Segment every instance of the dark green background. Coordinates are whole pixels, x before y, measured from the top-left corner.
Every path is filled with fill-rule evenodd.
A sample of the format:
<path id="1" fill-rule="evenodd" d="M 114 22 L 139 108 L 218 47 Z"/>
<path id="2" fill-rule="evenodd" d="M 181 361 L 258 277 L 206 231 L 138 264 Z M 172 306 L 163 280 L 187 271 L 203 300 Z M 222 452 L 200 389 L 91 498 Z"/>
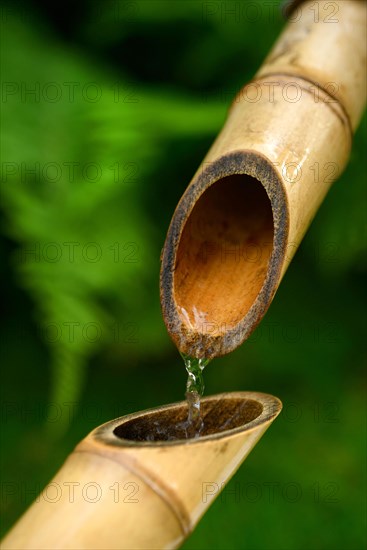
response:
<path id="1" fill-rule="evenodd" d="M 2 459 L 1 534 L 18 518 L 76 445 L 92 428 L 117 416 L 177 400 L 182 400 L 186 379 L 183 364 L 166 332 L 159 308 L 159 257 L 173 209 L 223 123 L 231 97 L 257 70 L 284 23 L 277 2 L 107 1 L 100 2 L 12 3 L 2 5 L 2 103 L 2 286 L 4 304 L 1 330 L 3 351 L 1 453 Z M 251 339 L 235 352 L 210 364 L 205 372 L 206 394 L 235 390 L 254 390 L 272 393 L 282 399 L 285 409 L 230 483 L 223 497 L 219 497 L 184 546 L 188 549 L 315 550 L 365 547 L 365 403 L 364 399 L 365 321 L 364 310 L 365 238 L 366 120 L 356 134 L 350 163 L 325 200 L 286 275 L 266 317 Z M 75 163 L 75 174 L 69 174 L 70 163 Z M 35 174 L 26 172 L 38 163 Z M 73 242 L 75 258 L 68 253 Z"/>

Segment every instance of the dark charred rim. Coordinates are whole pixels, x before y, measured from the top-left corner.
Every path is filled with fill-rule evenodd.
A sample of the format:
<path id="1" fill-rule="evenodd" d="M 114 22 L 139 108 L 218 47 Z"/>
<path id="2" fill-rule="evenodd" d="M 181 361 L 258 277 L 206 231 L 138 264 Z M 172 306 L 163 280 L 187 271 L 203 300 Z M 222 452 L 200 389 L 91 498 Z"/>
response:
<path id="1" fill-rule="evenodd" d="M 195 445 L 203 443 L 227 438 L 242 433 L 252 431 L 271 422 L 278 416 L 282 409 L 282 403 L 278 398 L 268 394 L 256 392 L 232 392 L 230 393 L 224 393 L 206 397 L 202 399 L 203 402 L 223 400 L 240 399 L 244 401 L 255 401 L 262 406 L 262 412 L 255 418 L 249 422 L 233 429 L 221 431 L 216 433 L 198 438 L 164 441 L 136 441 L 119 437 L 114 432 L 115 429 L 123 424 L 145 416 L 176 409 L 187 406 L 185 401 L 175 403 L 134 413 L 115 419 L 100 426 L 90 433 L 90 437 L 99 443 L 114 447 L 169 447 L 183 445 Z"/>
<path id="2" fill-rule="evenodd" d="M 286 196 L 281 179 L 271 161 L 256 151 L 243 150 L 230 153 L 211 163 L 196 176 L 185 192 L 177 206 L 171 221 L 162 253 L 160 287 L 162 312 L 170 336 L 180 351 L 192 356 L 211 358 L 229 353 L 238 347 L 254 331 L 269 307 L 278 285 L 285 257 L 289 227 L 289 210 Z M 235 327 L 220 335 L 201 334 L 190 329 L 182 320 L 177 310 L 174 298 L 174 272 L 178 247 L 184 226 L 200 196 L 213 184 L 224 177 L 241 174 L 250 176 L 259 181 L 264 188 L 270 200 L 273 216 L 274 233 L 273 248 L 269 263 L 267 275 L 260 291 L 248 312 Z"/>
<path id="3" fill-rule="evenodd" d="M 280 8 L 285 19 L 289 19 L 300 6 L 308 0 L 285 0 L 280 7 Z"/>

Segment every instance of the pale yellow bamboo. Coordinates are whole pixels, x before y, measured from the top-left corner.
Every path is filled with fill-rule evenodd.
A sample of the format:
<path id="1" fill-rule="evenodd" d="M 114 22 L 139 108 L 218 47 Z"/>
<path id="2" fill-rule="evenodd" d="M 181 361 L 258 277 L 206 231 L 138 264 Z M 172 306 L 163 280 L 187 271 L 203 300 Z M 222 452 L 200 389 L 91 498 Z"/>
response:
<path id="1" fill-rule="evenodd" d="M 142 438 L 154 433 L 156 422 L 173 430 L 187 417 L 187 405 L 181 402 L 117 419 L 98 428 L 79 444 L 47 487 L 2 542 L 1 549 L 16 550 L 86 549 L 91 550 L 177 548 L 192 530 L 221 489 L 223 484 L 230 478 L 280 411 L 281 403 L 276 397 L 252 392 L 236 392 L 205 398 L 202 403 L 204 415 L 204 436 L 198 439 L 163 441 L 133 441 L 134 436 Z M 218 432 L 225 422 L 231 429 Z"/>
<path id="2" fill-rule="evenodd" d="M 171 222 L 162 256 L 161 285 L 161 301 L 163 314 L 168 331 L 181 352 L 197 357 L 212 357 L 228 353 L 241 344 L 251 333 L 265 314 L 285 272 L 312 219 L 334 180 L 340 175 L 349 158 L 353 132 L 359 121 L 365 104 L 366 92 L 366 1 L 348 0 L 331 2 L 321 1 L 301 3 L 254 79 L 241 90 L 233 102 L 225 125 L 198 170 L 178 205 Z"/>

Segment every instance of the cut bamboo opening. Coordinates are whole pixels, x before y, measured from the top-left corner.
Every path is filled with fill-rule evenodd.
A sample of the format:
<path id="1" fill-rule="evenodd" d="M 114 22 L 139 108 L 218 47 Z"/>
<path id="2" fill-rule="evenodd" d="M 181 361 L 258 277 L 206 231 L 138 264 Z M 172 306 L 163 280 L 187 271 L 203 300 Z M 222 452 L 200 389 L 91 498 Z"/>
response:
<path id="1" fill-rule="evenodd" d="M 148 549 L 177 548 L 191 532 L 201 517 L 281 410 L 281 402 L 273 396 L 252 392 L 233 392 L 204 398 L 202 402 L 204 429 L 202 436 L 196 439 L 176 439 L 181 433 L 180 425 L 187 419 L 187 403 L 178 403 L 126 416 L 107 423 L 94 430 L 77 447 L 42 493 L 2 542 L 1 548 L 17 550 L 86 549 Z"/>
<path id="2" fill-rule="evenodd" d="M 310 223 L 332 183 L 345 167 L 350 153 L 352 137 L 363 111 L 366 94 L 366 2 L 357 0 L 334 1 L 335 17 L 330 15 L 330 2 L 320 0 L 317 4 L 319 18 L 315 14 L 315 2 L 303 2 L 252 81 L 239 92 L 230 109 L 226 123 L 180 201 L 173 216 L 162 253 L 161 282 L 161 305 L 168 332 L 180 351 L 190 356 L 210 358 L 228 353 L 238 346 L 250 335 L 267 311 L 284 274 Z"/>
<path id="3" fill-rule="evenodd" d="M 174 290 L 178 306 L 190 325 L 198 321 L 202 323 L 207 319 L 217 321 L 210 329 L 212 334 L 217 334 L 225 323 L 232 325 L 236 324 L 241 320 L 242 314 L 237 305 L 242 303 L 244 308 L 249 309 L 263 286 L 272 249 L 273 239 L 273 224 L 271 203 L 262 185 L 256 180 L 246 175 L 233 175 L 219 179 L 198 199 L 188 220 L 184 227 L 177 251 L 177 268 L 174 281 Z M 201 319 L 201 311 L 206 313 Z M 246 262 L 240 261 L 246 257 Z M 221 287 L 217 288 L 220 280 Z"/>

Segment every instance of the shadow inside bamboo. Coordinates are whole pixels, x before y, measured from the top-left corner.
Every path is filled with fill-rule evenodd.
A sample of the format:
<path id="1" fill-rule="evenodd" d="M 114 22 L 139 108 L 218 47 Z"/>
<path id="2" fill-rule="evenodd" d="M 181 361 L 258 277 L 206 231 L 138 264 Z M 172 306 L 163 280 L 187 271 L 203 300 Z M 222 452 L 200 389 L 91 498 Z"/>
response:
<path id="1" fill-rule="evenodd" d="M 220 396 L 209 398 L 204 398 L 201 403 L 201 411 L 203 423 L 200 434 L 193 437 L 187 437 L 187 428 L 188 408 L 185 402 L 149 411 L 128 418 L 113 429 L 113 434 L 121 440 L 127 440 L 131 442 L 156 442 L 201 440 L 207 437 L 238 429 L 242 430 L 252 426 L 255 421 L 263 416 L 264 407 L 262 402 L 253 398 L 237 396 L 236 397 Z M 262 422 L 266 418 L 261 418 Z"/>

